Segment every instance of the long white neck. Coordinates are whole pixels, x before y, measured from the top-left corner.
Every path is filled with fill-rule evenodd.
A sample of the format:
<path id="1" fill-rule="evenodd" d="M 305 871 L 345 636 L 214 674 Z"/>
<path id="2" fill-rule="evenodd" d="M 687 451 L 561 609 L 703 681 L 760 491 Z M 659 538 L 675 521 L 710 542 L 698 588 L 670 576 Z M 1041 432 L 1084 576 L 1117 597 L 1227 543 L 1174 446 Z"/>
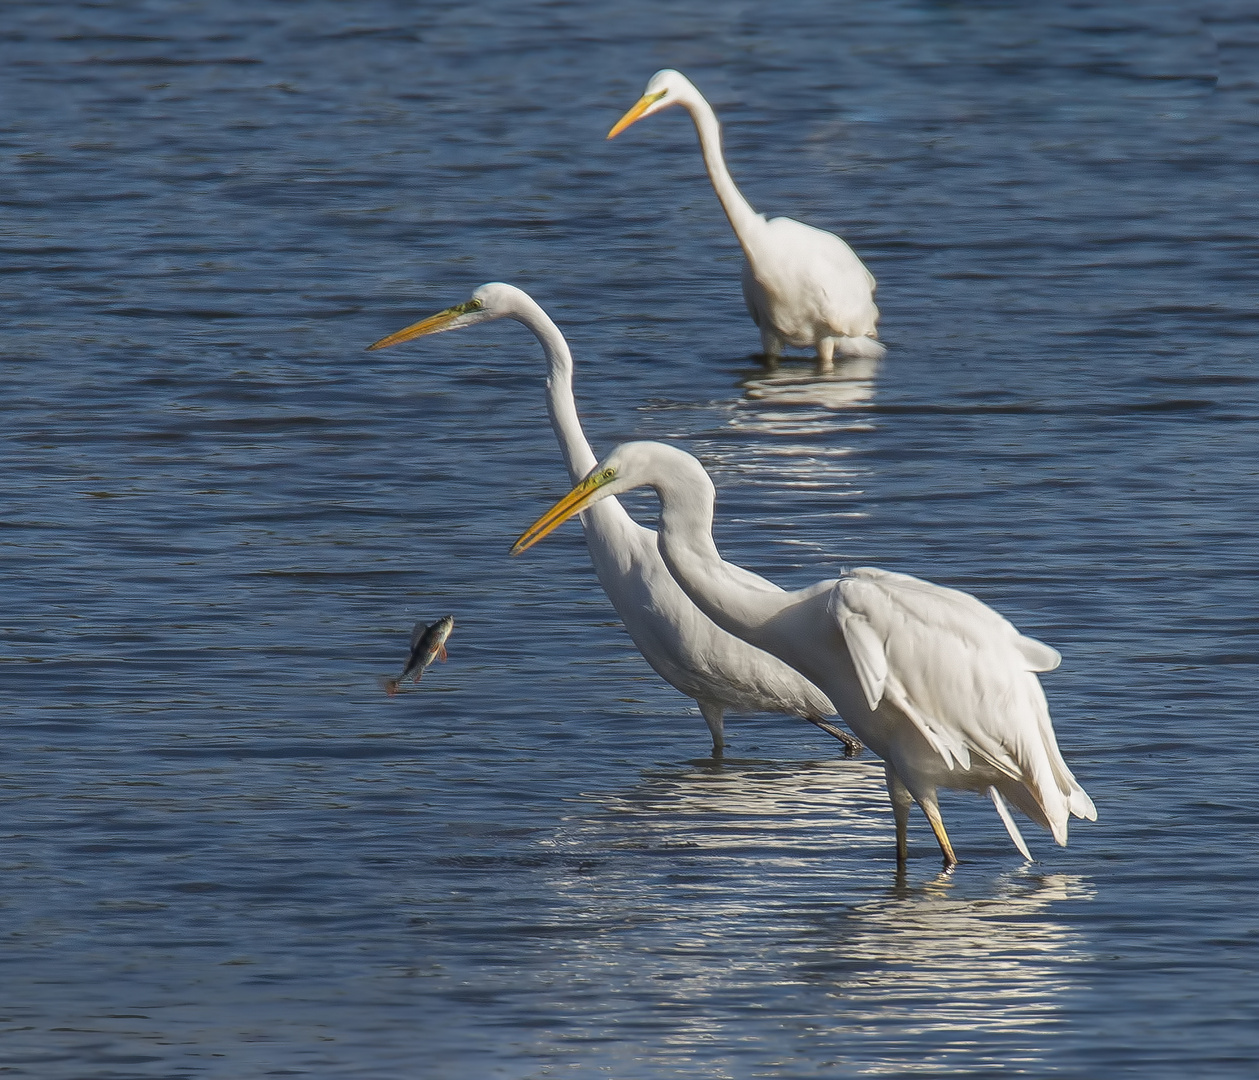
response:
<path id="1" fill-rule="evenodd" d="M 658 547 L 666 566 L 698 608 L 722 629 L 758 646 L 772 635 L 771 621 L 793 602 L 793 596 L 722 559 L 711 534 L 716 490 L 701 465 L 689 455 L 678 453 L 676 466 L 672 461 L 667 472 L 656 477 L 652 485 L 661 500 L 661 513 L 658 531 Z"/>
<path id="2" fill-rule="evenodd" d="M 586 438 L 579 419 L 573 391 L 573 359 L 565 338 L 544 310 L 527 294 L 520 292 L 515 297 L 509 314 L 532 331 L 542 346 L 548 362 L 547 389 L 548 412 L 572 483 L 576 483 L 594 468 L 598 460 Z M 597 573 L 607 589 L 610 580 L 627 572 L 637 545 L 654 544 L 654 534 L 636 522 L 615 498 L 609 498 L 582 512 L 580 516 L 589 550 Z"/>
<path id="3" fill-rule="evenodd" d="M 597 464 L 597 459 L 586 438 L 578 417 L 573 390 L 573 360 L 567 343 L 559 329 L 541 307 L 524 293 L 517 297 L 511 316 L 531 330 L 542 346 L 548 362 L 547 391 L 548 412 L 572 482 L 576 483 Z"/>
<path id="4" fill-rule="evenodd" d="M 714 111 L 705 98 L 696 91 L 683 96 L 679 102 L 689 113 L 696 128 L 706 168 L 714 189 L 735 233 L 746 250 L 748 235 L 764 222 L 738 189 L 732 178 L 723 156 L 721 127 Z"/>

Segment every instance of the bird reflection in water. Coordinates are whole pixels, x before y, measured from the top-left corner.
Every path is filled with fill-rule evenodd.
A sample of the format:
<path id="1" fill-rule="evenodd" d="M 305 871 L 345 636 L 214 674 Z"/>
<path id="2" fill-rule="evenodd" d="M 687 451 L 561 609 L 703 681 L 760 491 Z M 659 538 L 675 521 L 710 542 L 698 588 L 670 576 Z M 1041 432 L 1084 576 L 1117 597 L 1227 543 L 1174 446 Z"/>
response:
<path id="1" fill-rule="evenodd" d="M 756 402 L 753 412 L 767 405 L 786 407 L 812 406 L 834 411 L 869 405 L 873 400 L 880 361 L 867 358 L 852 358 L 836 364 L 833 374 L 819 375 L 780 367 L 772 375 L 758 374 L 743 381 L 746 402 Z"/>
<path id="2" fill-rule="evenodd" d="M 880 362 L 872 359 L 854 358 L 836 364 L 834 374 L 817 375 L 803 368 L 779 368 L 773 373 L 753 372 L 740 382 L 744 396 L 731 404 L 728 424 L 742 435 L 760 435 L 815 438 L 828 445 L 836 432 L 856 432 L 872 430 L 874 424 L 861 413 L 874 402 Z"/>
<path id="3" fill-rule="evenodd" d="M 1033 864 L 1010 872 L 975 873 L 984 856 L 973 861 L 969 879 L 901 874 L 888 886 L 887 823 L 881 768 L 873 761 L 792 762 L 728 758 L 657 769 L 629 792 L 591 797 L 550 840 L 568 865 L 581 856 L 583 871 L 555 875 L 556 918 L 566 926 L 565 967 L 581 971 L 586 984 L 616 986 L 613 1023 L 642 1021 L 645 1012 L 670 1019 L 651 1041 L 677 1055 L 739 1046 L 745 1009 L 800 1018 L 773 1049 L 785 1072 L 815 1070 L 820 1061 L 861 1071 L 957 1075 L 1002 1061 L 1031 1069 L 1049 1057 L 1049 1040 L 1080 986 L 1090 956 L 1082 937 L 1054 914 L 1055 905 L 1091 900 L 1092 883 L 1077 874 L 1042 874 Z"/>
<path id="4" fill-rule="evenodd" d="M 1096 892 L 1086 877 L 1070 874 L 1042 874 L 1030 865 L 991 879 L 983 893 L 943 875 L 915 887 L 901 877 L 883 896 L 860 901 L 840 919 L 816 927 L 796 944 L 794 977 L 822 985 L 845 1023 L 862 1029 L 891 1028 L 906 1040 L 917 1040 L 916 1055 L 929 1048 L 941 1065 L 951 1053 L 972 1054 L 976 1037 L 985 1033 L 1022 1034 L 1020 1062 L 1030 1065 L 1043 1055 L 1028 1038 L 1061 1022 L 1060 1010 L 1078 985 L 1072 969 L 1089 958 L 1078 934 L 1052 916 L 1053 904 L 1092 899 Z"/>

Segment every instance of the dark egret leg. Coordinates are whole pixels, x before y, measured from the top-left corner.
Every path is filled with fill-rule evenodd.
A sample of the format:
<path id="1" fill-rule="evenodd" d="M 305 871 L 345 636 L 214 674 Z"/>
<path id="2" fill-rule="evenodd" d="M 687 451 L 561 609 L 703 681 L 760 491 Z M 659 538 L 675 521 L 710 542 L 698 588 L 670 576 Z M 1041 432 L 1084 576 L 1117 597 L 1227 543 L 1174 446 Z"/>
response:
<path id="1" fill-rule="evenodd" d="M 816 373 L 822 376 L 834 373 L 834 364 L 833 359 L 836 343 L 834 338 L 830 337 L 819 338 L 816 344 L 817 364 Z"/>
<path id="2" fill-rule="evenodd" d="M 908 858 L 907 829 L 910 810 L 913 804 L 913 796 L 889 763 L 885 765 L 885 776 L 887 789 L 894 814 L 897 858 L 898 868 L 904 868 Z"/>
<path id="3" fill-rule="evenodd" d="M 766 368 L 773 371 L 777 368 L 784 344 L 772 328 L 764 325 L 760 330 L 763 360 Z"/>
<path id="4" fill-rule="evenodd" d="M 707 702 L 697 701 L 698 706 L 712 736 L 712 754 L 714 758 L 723 756 L 724 747 L 724 710 L 722 706 Z"/>
<path id="5" fill-rule="evenodd" d="M 831 723 L 816 717 L 805 717 L 808 721 L 840 741 L 845 746 L 845 757 L 850 758 L 858 756 L 864 748 L 864 744 L 859 740 Z"/>

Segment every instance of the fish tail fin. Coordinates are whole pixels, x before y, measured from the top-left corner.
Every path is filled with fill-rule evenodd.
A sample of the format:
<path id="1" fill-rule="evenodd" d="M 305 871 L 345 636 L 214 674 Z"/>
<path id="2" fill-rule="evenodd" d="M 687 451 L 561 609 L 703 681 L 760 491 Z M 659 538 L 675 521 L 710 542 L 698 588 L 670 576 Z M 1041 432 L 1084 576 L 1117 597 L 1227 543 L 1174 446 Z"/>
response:
<path id="1" fill-rule="evenodd" d="M 388 696 L 394 696 L 398 693 L 399 687 L 399 680 L 395 678 L 390 678 L 386 677 L 378 680 L 381 686 L 385 691 Z"/>

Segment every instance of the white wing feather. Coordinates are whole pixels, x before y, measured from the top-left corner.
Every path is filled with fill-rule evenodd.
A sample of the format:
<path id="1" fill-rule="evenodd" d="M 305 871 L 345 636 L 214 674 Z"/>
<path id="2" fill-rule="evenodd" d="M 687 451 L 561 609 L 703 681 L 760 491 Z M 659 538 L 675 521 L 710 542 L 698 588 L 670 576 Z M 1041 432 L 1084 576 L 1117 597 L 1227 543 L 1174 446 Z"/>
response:
<path id="1" fill-rule="evenodd" d="M 869 621 L 842 606 L 839 611 L 839 622 L 869 707 L 874 712 L 882 699 L 888 674 L 888 668 L 885 644 Z"/>
<path id="2" fill-rule="evenodd" d="M 857 338 L 876 333 L 878 313 L 873 301 L 874 279 L 857 255 L 840 237 L 790 218 L 779 217 L 765 220 L 759 228 L 741 238 L 747 253 L 751 274 L 763 292 L 766 311 L 758 313 L 745 283 L 745 298 L 758 326 L 766 317 L 791 344 L 812 344 L 818 327 L 828 327 L 832 333 Z"/>
<path id="3" fill-rule="evenodd" d="M 989 787 L 988 792 L 995 807 L 1016 847 L 1027 861 L 1032 861 L 1032 857 L 1024 839 L 1004 799 L 996 787 Z"/>
<path id="4" fill-rule="evenodd" d="M 1065 842 L 1067 813 L 1090 818 L 1096 813 L 1060 756 L 1041 685 L 1034 672 L 1052 670 L 1061 660 L 1056 650 L 1018 632 L 1009 621 L 971 595 L 905 575 L 872 568 L 858 568 L 840 580 L 830 595 L 830 612 L 843 634 L 871 709 L 885 699 L 908 718 L 950 769 L 970 769 L 973 754 L 1029 791 L 1059 843 Z"/>
<path id="5" fill-rule="evenodd" d="M 1018 635 L 1015 644 L 1027 664 L 1027 670 L 1034 672 L 1048 672 L 1056 669 L 1061 664 L 1061 656 L 1055 649 L 1036 639 L 1023 635 Z"/>

